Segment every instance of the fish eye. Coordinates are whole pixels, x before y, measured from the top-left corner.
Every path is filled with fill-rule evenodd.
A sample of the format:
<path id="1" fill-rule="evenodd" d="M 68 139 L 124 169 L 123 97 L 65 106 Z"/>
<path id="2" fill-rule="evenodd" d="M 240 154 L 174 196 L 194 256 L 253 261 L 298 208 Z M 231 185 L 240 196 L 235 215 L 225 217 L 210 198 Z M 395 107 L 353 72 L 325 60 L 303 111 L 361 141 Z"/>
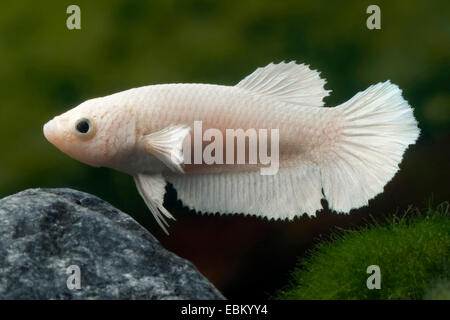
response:
<path id="1" fill-rule="evenodd" d="M 75 132 L 78 136 L 83 137 L 87 137 L 91 135 L 93 131 L 93 127 L 92 123 L 89 119 L 85 118 L 80 118 L 82 119 L 77 120 L 75 124 Z"/>

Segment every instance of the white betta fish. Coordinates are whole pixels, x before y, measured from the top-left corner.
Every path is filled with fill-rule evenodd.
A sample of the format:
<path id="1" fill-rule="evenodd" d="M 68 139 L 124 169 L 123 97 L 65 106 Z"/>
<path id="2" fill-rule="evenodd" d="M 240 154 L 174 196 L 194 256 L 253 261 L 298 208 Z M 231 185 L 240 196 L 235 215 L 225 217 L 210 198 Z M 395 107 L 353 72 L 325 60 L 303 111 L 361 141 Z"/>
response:
<path id="1" fill-rule="evenodd" d="M 258 69 L 234 86 L 226 86 L 207 84 L 167 84 L 146 86 L 87 101 L 48 122 L 44 127 L 44 136 L 55 146 L 75 159 L 95 167 L 109 167 L 129 174 L 134 177 L 139 192 L 161 227 L 166 231 L 164 218 L 174 218 L 163 206 L 166 183 L 171 181 L 184 205 L 201 212 L 241 213 L 274 219 L 292 219 L 305 213 L 312 215 L 322 208 L 321 199 L 326 198 L 330 208 L 338 212 L 346 212 L 368 204 L 368 200 L 374 198 L 394 176 L 407 146 L 414 143 L 418 137 L 419 131 L 412 109 L 402 97 L 400 88 L 388 81 L 371 86 L 341 105 L 331 108 L 323 107 L 323 98 L 329 94 L 324 88 L 325 81 L 319 77 L 319 73 L 302 64 L 291 62 L 270 65 Z M 197 155 L 195 142 L 189 135 L 195 129 L 194 122 L 201 122 L 203 130 L 215 129 L 218 134 L 230 129 L 277 129 L 279 134 L 266 140 L 277 140 L 270 149 L 279 153 L 276 174 L 261 174 L 260 169 L 267 164 L 222 164 L 221 160 L 213 163 L 191 163 L 191 145 Z M 219 153 L 223 145 L 219 144 L 214 152 Z M 203 136 L 203 142 L 213 139 Z M 250 150 L 245 145 L 247 157 Z"/>

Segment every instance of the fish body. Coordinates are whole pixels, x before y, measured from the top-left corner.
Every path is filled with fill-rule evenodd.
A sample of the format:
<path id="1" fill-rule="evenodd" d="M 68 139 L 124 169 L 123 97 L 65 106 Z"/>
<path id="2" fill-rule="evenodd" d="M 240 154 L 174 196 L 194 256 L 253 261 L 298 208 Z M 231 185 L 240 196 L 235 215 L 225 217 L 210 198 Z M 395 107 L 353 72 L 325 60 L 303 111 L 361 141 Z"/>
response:
<path id="1" fill-rule="evenodd" d="M 201 121 L 203 130 L 218 129 L 225 135 L 226 129 L 280 129 L 280 166 L 292 166 L 304 160 L 310 160 L 315 148 L 321 143 L 326 143 L 331 134 L 337 134 L 337 119 L 330 110 L 309 106 L 296 106 L 294 113 L 289 103 L 280 102 L 271 97 L 261 97 L 238 87 L 203 84 L 169 84 L 165 85 L 154 85 L 136 88 L 95 100 L 95 104 L 89 103 L 90 108 L 98 103 L 97 111 L 105 107 L 103 113 L 99 113 L 101 117 L 108 118 L 112 138 L 107 141 L 108 151 L 116 153 L 109 166 L 132 175 L 142 173 L 153 173 L 170 170 L 164 163 L 154 160 L 152 153 L 145 152 L 145 148 L 138 149 L 140 139 L 148 134 L 160 131 L 175 124 L 189 127 L 192 133 L 194 121 Z M 195 173 L 224 172 L 239 170 L 234 166 L 198 166 L 186 164 L 183 171 L 187 174 Z M 258 165 L 251 167 L 242 165 L 240 170 L 257 170 Z M 127 130 L 121 131 L 120 126 L 126 126 Z"/>
<path id="2" fill-rule="evenodd" d="M 258 69 L 235 86 L 226 86 L 206 84 L 172 84 L 154 85 L 131 89 L 108 96 L 89 100 L 48 122 L 44 127 L 44 134 L 51 143 L 72 157 L 89 165 L 109 167 L 133 175 L 140 194 L 164 231 L 165 218 L 174 218 L 162 205 L 166 183 L 171 181 L 184 205 L 201 212 L 241 213 L 276 219 L 292 218 L 305 213 L 312 215 L 323 207 L 319 201 L 324 197 L 334 211 L 345 212 L 362 206 L 383 190 L 384 186 L 394 175 L 408 145 L 415 142 L 420 133 L 412 109 L 402 97 L 400 89 L 388 81 L 370 87 L 343 104 L 333 108 L 323 108 L 323 98 L 329 94 L 324 88 L 325 82 L 316 71 L 292 62 L 269 65 Z M 236 130 L 277 133 L 266 138 L 273 156 L 276 150 L 276 170 L 270 174 L 261 174 L 268 163 L 236 163 L 239 146 L 235 149 L 229 163 L 217 160 L 213 163 L 197 162 L 196 156 L 202 153 L 210 142 L 226 136 L 229 129 Z M 247 161 L 253 151 L 250 142 L 241 146 Z M 226 154 L 229 138 L 215 149 L 215 157 L 220 149 Z M 205 141 L 203 131 L 216 134 Z M 195 123 L 200 123 L 202 132 L 197 133 Z M 200 135 L 200 146 L 196 139 L 196 135 Z"/>

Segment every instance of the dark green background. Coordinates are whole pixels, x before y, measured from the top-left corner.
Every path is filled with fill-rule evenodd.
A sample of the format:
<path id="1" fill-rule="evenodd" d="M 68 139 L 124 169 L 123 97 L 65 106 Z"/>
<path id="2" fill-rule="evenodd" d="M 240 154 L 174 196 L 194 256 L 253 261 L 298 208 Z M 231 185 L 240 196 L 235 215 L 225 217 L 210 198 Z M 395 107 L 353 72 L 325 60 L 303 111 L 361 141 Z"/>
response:
<path id="1" fill-rule="evenodd" d="M 190 260 L 228 297 L 264 297 L 283 285 L 298 256 L 302 256 L 315 243 L 317 235 L 326 235 L 336 226 L 346 227 L 364 224 L 369 214 L 376 217 L 393 213 L 411 204 L 420 206 L 433 194 L 436 202 L 449 199 L 449 147 L 450 141 L 449 44 L 450 37 L 448 1 L 171 1 L 2 1 L 0 5 L 0 114 L 0 198 L 30 187 L 71 187 L 97 195 L 134 217 L 156 235 L 167 248 Z M 303 217 L 291 222 L 269 222 L 261 219 L 236 216 L 199 216 L 184 209 L 171 188 L 166 203 L 178 220 L 172 224 L 170 237 L 166 237 L 159 229 L 136 191 L 131 177 L 106 169 L 94 169 L 69 158 L 47 142 L 42 133 L 42 126 L 48 120 L 88 99 L 143 85 L 176 82 L 195 82 L 233 85 L 257 67 L 282 60 L 304 62 L 319 70 L 328 81 L 326 88 L 334 91 L 325 99 L 327 107 L 339 104 L 374 83 L 390 79 L 403 89 L 404 96 L 414 108 L 422 133 L 418 143 L 407 150 L 399 172 L 380 195 L 370 202 L 368 207 L 352 211 L 351 215 L 338 215 L 324 209 L 315 219 Z M 66 29 L 66 7 L 77 3 L 81 8 L 82 30 Z M 366 29 L 366 7 L 377 3 L 381 8 L 382 30 Z"/>

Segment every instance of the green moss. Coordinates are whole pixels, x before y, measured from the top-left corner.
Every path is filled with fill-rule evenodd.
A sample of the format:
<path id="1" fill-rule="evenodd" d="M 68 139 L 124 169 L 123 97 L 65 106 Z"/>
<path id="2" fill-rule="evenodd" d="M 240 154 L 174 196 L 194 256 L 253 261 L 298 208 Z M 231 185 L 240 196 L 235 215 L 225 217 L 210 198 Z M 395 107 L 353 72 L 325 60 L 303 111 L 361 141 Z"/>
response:
<path id="1" fill-rule="evenodd" d="M 449 203 L 440 204 L 436 209 L 430 207 L 422 212 L 409 210 L 401 218 L 395 217 L 381 224 L 375 224 L 356 231 L 344 231 L 332 237 L 331 241 L 323 241 L 311 252 L 307 258 L 300 261 L 298 269 L 294 271 L 291 282 L 287 287 L 276 294 L 276 299 L 438 299 L 449 298 L 450 274 L 450 224 Z M 369 290 L 366 285 L 367 278 L 371 275 L 366 272 L 369 265 L 379 265 L 381 273 L 381 289 L 375 289 Z"/>
<path id="2" fill-rule="evenodd" d="M 437 281 L 435 283 L 430 289 L 428 289 L 424 295 L 424 299 L 431 300 L 450 300 L 450 279 L 446 278 L 448 279 L 440 279 Z"/>

